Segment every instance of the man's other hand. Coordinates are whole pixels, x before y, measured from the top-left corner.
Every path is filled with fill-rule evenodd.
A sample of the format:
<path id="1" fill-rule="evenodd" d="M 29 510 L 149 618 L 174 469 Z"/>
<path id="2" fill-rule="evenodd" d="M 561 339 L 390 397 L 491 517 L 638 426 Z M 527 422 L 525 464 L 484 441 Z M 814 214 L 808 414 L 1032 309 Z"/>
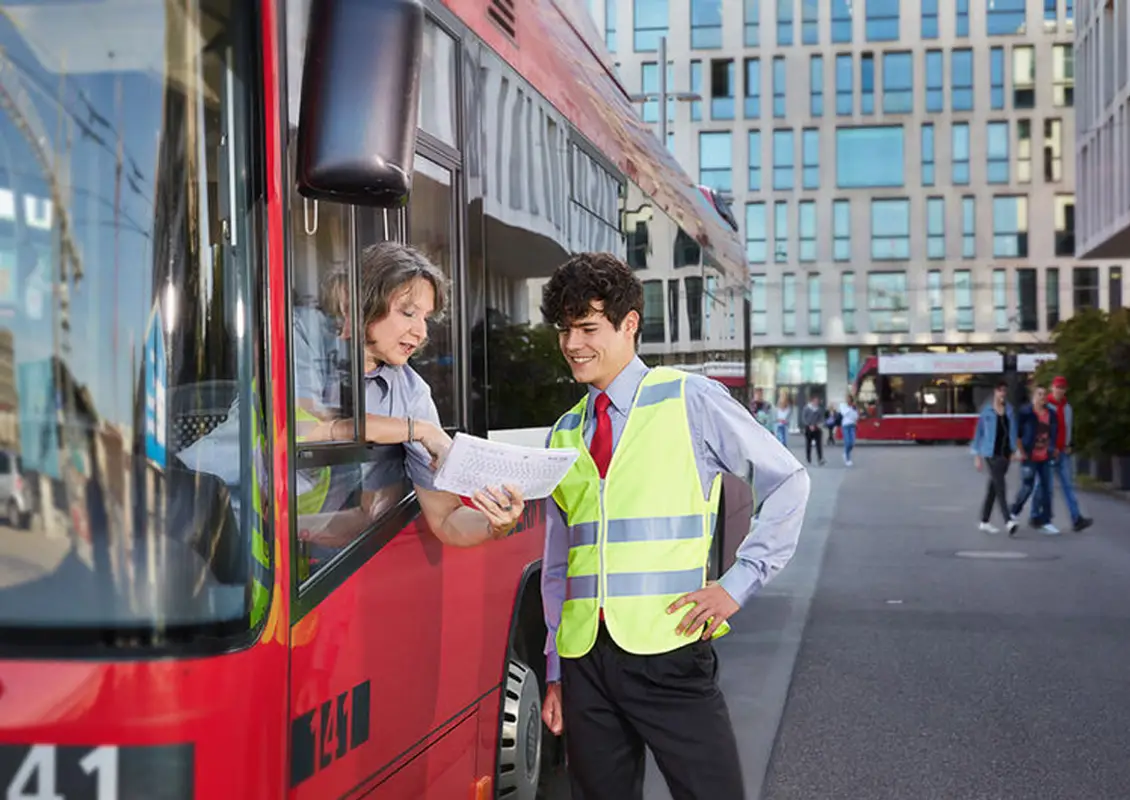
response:
<path id="1" fill-rule="evenodd" d="M 560 682 L 548 683 L 542 711 L 542 719 L 547 728 L 555 735 L 560 735 L 563 730 L 562 699 Z"/>

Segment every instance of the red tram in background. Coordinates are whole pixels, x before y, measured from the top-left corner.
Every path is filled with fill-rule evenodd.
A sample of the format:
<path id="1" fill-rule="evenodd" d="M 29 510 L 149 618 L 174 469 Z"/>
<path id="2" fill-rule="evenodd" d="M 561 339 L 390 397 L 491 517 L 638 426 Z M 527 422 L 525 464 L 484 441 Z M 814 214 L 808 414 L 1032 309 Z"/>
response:
<path id="1" fill-rule="evenodd" d="M 0 21 L 0 447 L 19 473 L 0 503 L 11 510 L 0 532 L 0 790 L 8 800 L 164 798 L 532 798 L 561 759 L 540 721 L 545 636 L 538 588 L 545 508 L 535 501 L 515 534 L 478 549 L 446 549 L 429 533 L 403 475 L 403 449 L 350 441 L 314 444 L 295 437 L 296 396 L 306 378 L 294 359 L 297 331 L 310 332 L 323 279 L 332 272 L 357 282 L 357 253 L 369 243 L 392 238 L 420 246 L 452 279 L 451 309 L 415 362 L 450 428 L 497 438 L 546 426 L 578 396 L 563 364 L 548 362 L 556 336 L 536 321 L 539 284 L 571 251 L 625 251 L 626 211 L 647 205 L 648 256 L 657 266 L 678 250 L 683 270 L 744 286 L 746 265 L 737 235 L 637 116 L 603 56 L 585 43 L 600 39 L 580 2 L 365 0 L 2 0 Z M 303 486 L 327 470 L 347 481 L 375 471 L 388 478 L 383 505 L 331 553 L 314 554 L 296 535 L 312 518 L 359 511 L 358 490 L 313 515 L 298 502 Z M 364 415 L 361 335 L 352 312 L 350 347 L 326 331 L 351 416 Z"/>

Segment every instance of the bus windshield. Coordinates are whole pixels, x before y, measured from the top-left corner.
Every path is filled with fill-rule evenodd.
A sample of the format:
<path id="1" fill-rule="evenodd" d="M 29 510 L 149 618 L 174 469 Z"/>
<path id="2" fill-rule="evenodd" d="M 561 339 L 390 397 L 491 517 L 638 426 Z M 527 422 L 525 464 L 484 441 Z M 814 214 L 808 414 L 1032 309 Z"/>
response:
<path id="1" fill-rule="evenodd" d="M 253 273 L 256 259 L 250 216 L 255 163 L 251 141 L 253 71 L 248 3 L 232 0 L 58 2 L 0 1 L 0 454 L 0 642 L 161 643 L 245 631 L 255 619 L 257 569 L 266 559 L 259 498 L 267 496 L 256 432 L 263 430 L 256 380 L 259 360 Z"/>

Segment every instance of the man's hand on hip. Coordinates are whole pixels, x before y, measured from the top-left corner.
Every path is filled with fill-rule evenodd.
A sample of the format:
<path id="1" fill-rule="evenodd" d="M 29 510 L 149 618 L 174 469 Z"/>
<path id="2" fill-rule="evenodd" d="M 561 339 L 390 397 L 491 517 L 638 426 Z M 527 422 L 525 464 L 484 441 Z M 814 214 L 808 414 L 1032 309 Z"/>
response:
<path id="1" fill-rule="evenodd" d="M 688 605 L 694 606 L 685 613 L 675 632 L 682 635 L 693 636 L 703 625 L 707 626 L 700 637 L 704 640 L 709 640 L 720 626 L 724 622 L 740 609 L 739 605 L 719 583 L 711 582 L 706 587 L 684 595 L 673 602 L 667 609 L 667 613 L 671 614 Z"/>

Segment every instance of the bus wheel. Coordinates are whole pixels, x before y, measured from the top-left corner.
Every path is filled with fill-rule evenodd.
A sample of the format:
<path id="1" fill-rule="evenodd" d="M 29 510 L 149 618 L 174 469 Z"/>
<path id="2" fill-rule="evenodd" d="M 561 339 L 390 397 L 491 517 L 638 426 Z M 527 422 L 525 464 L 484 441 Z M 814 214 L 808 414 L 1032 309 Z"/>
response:
<path id="1" fill-rule="evenodd" d="M 497 791 L 496 796 L 499 800 L 536 800 L 541 769 L 542 729 L 542 706 L 539 682 L 534 671 L 520 661 L 514 660 L 509 663 L 504 691 L 499 747 Z"/>

